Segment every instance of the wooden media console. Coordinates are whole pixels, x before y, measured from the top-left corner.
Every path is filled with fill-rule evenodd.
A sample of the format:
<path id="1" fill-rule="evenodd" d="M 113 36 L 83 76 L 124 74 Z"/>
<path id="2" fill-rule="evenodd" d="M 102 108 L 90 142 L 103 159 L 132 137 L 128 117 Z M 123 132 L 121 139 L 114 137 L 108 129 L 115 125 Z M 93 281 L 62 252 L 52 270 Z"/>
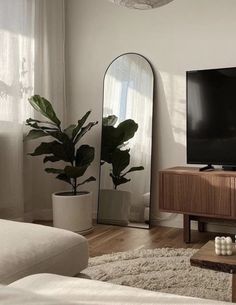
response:
<path id="1" fill-rule="evenodd" d="M 159 205 L 160 211 L 175 213 L 179 213 L 184 215 L 184 220 L 183 224 L 184 228 L 184 242 L 191 242 L 191 220 L 197 220 L 199 231 L 204 231 L 204 223 L 214 220 L 215 221 L 226 221 L 236 222 L 236 171 L 225 171 L 218 169 L 211 171 L 199 171 L 199 168 L 189 167 L 175 167 L 169 169 L 163 170 L 159 172 Z"/>

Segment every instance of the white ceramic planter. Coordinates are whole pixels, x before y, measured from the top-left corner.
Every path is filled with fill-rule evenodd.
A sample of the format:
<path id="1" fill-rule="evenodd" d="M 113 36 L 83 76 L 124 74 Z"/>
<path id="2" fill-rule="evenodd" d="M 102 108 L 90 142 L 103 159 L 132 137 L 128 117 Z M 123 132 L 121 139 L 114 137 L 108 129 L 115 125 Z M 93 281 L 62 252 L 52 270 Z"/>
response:
<path id="1" fill-rule="evenodd" d="M 52 194 L 53 212 L 53 223 L 54 227 L 60 228 L 76 232 L 82 234 L 86 234 L 92 230 L 92 194 L 88 192 L 83 192 L 80 194 L 74 195 L 70 192 L 58 192 Z"/>
<path id="2" fill-rule="evenodd" d="M 100 223 L 114 224 L 121 225 L 128 225 L 129 221 L 129 217 L 131 202 L 131 193 L 126 191 L 116 190 L 102 189 L 104 190 L 100 190 L 99 206 L 98 215 L 98 219 Z"/>

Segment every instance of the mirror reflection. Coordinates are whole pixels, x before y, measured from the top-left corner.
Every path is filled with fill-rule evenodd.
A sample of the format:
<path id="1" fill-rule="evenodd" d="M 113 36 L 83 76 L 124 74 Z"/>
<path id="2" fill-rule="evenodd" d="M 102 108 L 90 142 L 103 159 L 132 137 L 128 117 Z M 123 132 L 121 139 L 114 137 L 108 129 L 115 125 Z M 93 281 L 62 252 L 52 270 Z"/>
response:
<path id="1" fill-rule="evenodd" d="M 100 187 L 99 196 L 98 219 L 99 223 L 149 228 L 150 201 L 151 173 L 152 124 L 153 112 L 153 88 L 154 78 L 152 69 L 149 63 L 143 56 L 133 53 L 129 53 L 120 56 L 111 63 L 106 72 L 104 79 L 103 123 L 102 130 L 101 153 Z"/>

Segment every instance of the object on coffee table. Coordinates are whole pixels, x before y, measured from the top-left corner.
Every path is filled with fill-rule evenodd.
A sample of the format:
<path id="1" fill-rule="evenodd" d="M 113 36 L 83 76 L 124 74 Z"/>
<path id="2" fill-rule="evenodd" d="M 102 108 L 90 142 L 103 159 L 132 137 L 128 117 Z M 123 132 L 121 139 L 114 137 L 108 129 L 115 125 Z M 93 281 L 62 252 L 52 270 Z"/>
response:
<path id="1" fill-rule="evenodd" d="M 192 266 L 204 268 L 222 272 L 232 273 L 232 301 L 236 303 L 236 253 L 235 244 L 233 244 L 232 255 L 230 256 L 218 256 L 214 254 L 215 243 L 214 241 L 210 241 L 206 244 L 200 249 L 190 258 L 190 262 Z"/>
<path id="2" fill-rule="evenodd" d="M 218 235 L 215 239 L 215 252 L 217 255 L 221 255 L 225 256 L 228 255 L 228 256 L 232 255 L 232 248 L 233 246 L 231 237 L 218 237 Z"/>

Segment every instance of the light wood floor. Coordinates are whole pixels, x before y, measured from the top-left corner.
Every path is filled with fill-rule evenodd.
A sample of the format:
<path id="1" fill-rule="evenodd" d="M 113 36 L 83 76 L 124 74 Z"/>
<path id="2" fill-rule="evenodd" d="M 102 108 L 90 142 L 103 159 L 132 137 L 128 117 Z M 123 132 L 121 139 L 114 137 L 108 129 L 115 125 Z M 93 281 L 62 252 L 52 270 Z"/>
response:
<path id="1" fill-rule="evenodd" d="M 183 230 L 181 229 L 166 227 L 155 227 L 149 230 L 136 228 L 95 224 L 93 232 L 84 236 L 88 239 L 89 245 L 89 251 L 90 257 L 98 256 L 117 252 L 121 252 L 141 248 L 150 249 L 167 247 L 176 248 L 200 248 L 208 241 L 215 238 L 220 233 L 211 233 L 207 232 L 201 233 L 193 230 L 191 231 L 192 243 L 186 245 L 183 241 Z M 52 222 L 38 221 L 34 223 L 52 226 Z"/>
<path id="2" fill-rule="evenodd" d="M 149 249 L 166 247 L 181 248 L 199 248 L 206 243 L 209 239 L 213 239 L 218 233 L 200 233 L 196 231 L 192 231 L 192 243 L 186 245 L 183 241 L 183 230 L 174 228 L 162 227 L 156 227 L 149 230 L 115 226 L 101 225 L 96 225 L 93 232 L 85 236 L 87 237 L 89 243 L 90 257 L 92 257 L 115 252 L 119 252 L 131 250 L 141 248 L 149 248 Z"/>

